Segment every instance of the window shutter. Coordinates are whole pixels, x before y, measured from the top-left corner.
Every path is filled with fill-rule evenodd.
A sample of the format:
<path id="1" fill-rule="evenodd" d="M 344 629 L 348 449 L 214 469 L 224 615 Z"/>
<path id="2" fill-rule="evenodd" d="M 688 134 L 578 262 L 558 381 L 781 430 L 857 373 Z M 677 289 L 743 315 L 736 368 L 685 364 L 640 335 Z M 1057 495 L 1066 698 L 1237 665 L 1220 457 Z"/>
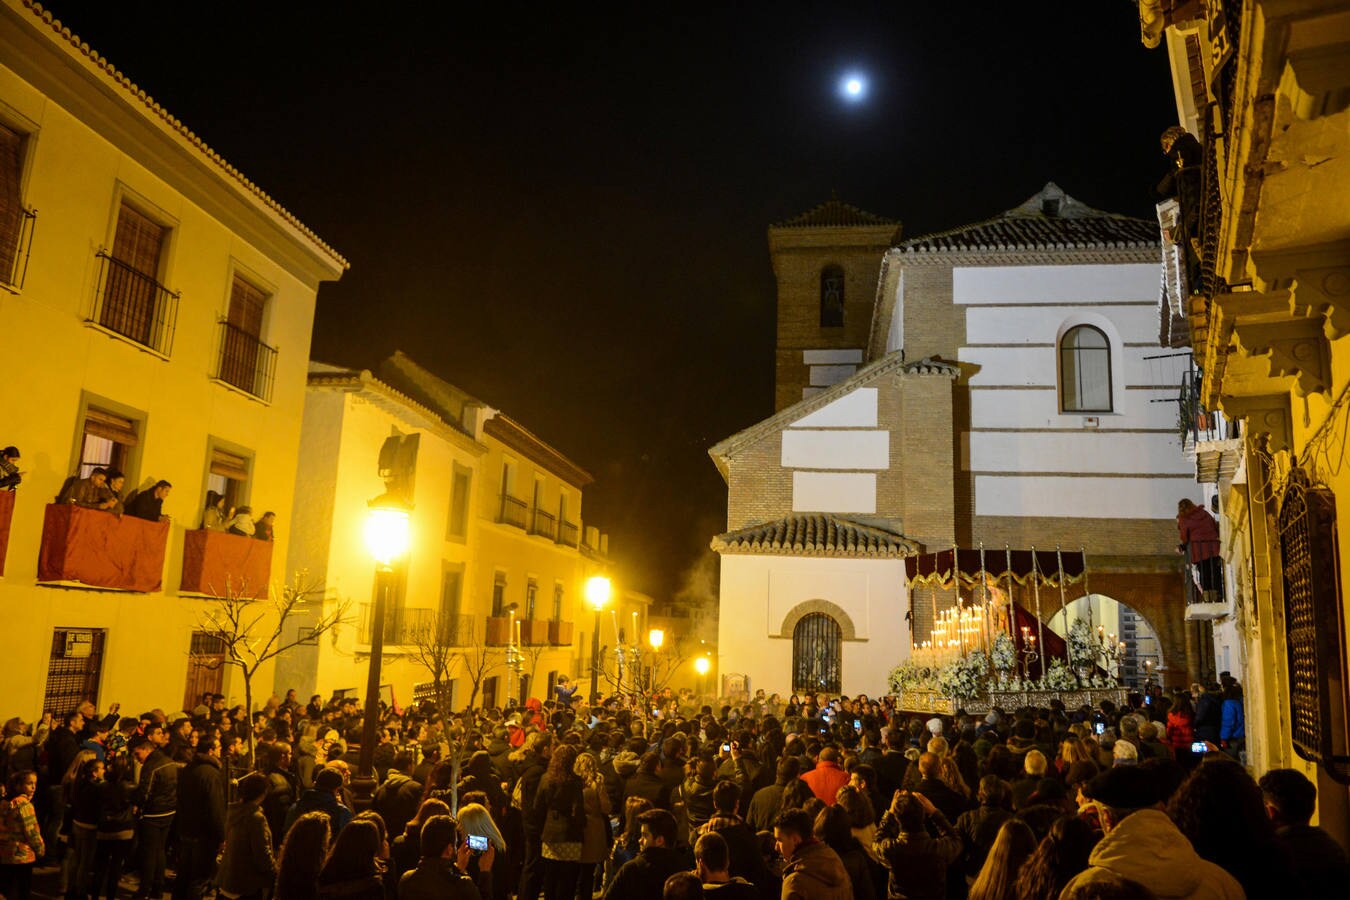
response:
<path id="1" fill-rule="evenodd" d="M 125 446 L 136 446 L 139 441 L 136 423 L 132 420 L 90 406 L 86 411 L 83 433 L 106 439 Z"/>
<path id="2" fill-rule="evenodd" d="M 21 158 L 23 135 L 0 124 L 0 278 L 7 281 L 14 269 L 22 227 L 22 208 L 20 192 Z"/>
<path id="3" fill-rule="evenodd" d="M 211 474 L 228 478 L 237 481 L 247 481 L 249 477 L 248 459 L 216 448 L 212 448 L 210 470 Z"/>
<path id="4" fill-rule="evenodd" d="M 160 256 L 166 229 L 124 203 L 120 206 L 112 253 L 113 257 L 140 273 L 157 280 L 159 275 Z"/>
<path id="5" fill-rule="evenodd" d="M 233 280 L 228 318 L 230 324 L 241 331 L 255 338 L 261 338 L 263 312 L 267 297 L 263 291 L 236 275 Z"/>

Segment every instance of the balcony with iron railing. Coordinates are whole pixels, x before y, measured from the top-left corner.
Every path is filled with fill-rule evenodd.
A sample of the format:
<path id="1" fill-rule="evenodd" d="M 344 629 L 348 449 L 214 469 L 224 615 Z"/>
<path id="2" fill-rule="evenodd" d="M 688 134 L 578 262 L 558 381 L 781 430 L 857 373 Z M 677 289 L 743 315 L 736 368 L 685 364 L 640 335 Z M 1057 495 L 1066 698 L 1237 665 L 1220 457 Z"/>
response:
<path id="1" fill-rule="evenodd" d="M 437 623 L 436 610 L 420 608 L 396 608 L 386 610 L 384 626 L 384 645 L 389 646 L 411 646 L 432 640 Z M 361 645 L 370 645 L 373 635 L 374 604 L 361 604 L 357 642 Z"/>
<path id="2" fill-rule="evenodd" d="M 1199 394 L 1203 376 L 1198 368 L 1191 367 L 1183 375 L 1178 398 L 1178 428 L 1184 452 L 1195 459 L 1197 480 L 1201 483 L 1217 483 L 1230 480 L 1235 473 L 1241 457 L 1240 421 L 1227 419 L 1220 411 L 1206 409 Z"/>
<path id="3" fill-rule="evenodd" d="M 277 350 L 261 341 L 259 337 L 223 319 L 219 321 L 220 329 L 220 346 L 216 374 L 217 379 L 265 402 L 270 402 L 275 374 Z"/>
<path id="4" fill-rule="evenodd" d="M 152 277 L 111 256 L 107 251 L 98 251 L 97 258 L 99 262 L 93 308 L 87 321 L 167 358 L 171 353 L 180 294 L 167 288 Z"/>
<path id="5" fill-rule="evenodd" d="M 556 540 L 556 520 L 553 515 L 537 507 L 533 511 L 530 529 L 530 534 L 542 536 L 552 541 Z"/>
<path id="6" fill-rule="evenodd" d="M 580 530 L 578 524 L 563 520 L 558 522 L 558 529 L 556 543 L 575 548 L 579 546 L 579 536 Z"/>
<path id="7" fill-rule="evenodd" d="M 1226 586 L 1226 564 L 1221 553 L 1221 542 L 1217 540 L 1205 540 L 1197 539 L 1184 544 L 1179 548 L 1183 554 L 1186 608 L 1185 617 L 1187 621 L 1210 620 L 1223 618 L 1233 613 Z"/>
<path id="8" fill-rule="evenodd" d="M 36 212 L 28 209 L 18 209 L 9 221 L 0 221 L 0 285 L 14 291 L 21 290 L 24 284 L 36 219 Z"/>
<path id="9" fill-rule="evenodd" d="M 525 530 L 527 529 L 529 506 L 526 502 L 507 493 L 502 493 L 500 500 L 498 522 Z"/>

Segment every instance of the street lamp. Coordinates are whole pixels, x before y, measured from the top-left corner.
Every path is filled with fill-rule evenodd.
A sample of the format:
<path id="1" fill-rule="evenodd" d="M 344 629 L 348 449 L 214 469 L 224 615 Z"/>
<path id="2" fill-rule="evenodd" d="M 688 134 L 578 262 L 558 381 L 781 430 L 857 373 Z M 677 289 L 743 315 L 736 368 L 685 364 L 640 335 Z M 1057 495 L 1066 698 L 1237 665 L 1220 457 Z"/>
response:
<path id="1" fill-rule="evenodd" d="M 649 633 L 649 643 L 653 651 L 659 651 L 663 644 L 664 640 L 664 632 L 660 629 L 651 629 Z"/>
<path id="2" fill-rule="evenodd" d="M 703 696 L 706 692 L 706 677 L 710 669 L 711 665 L 709 658 L 705 656 L 700 656 L 695 661 L 695 669 L 699 676 L 700 696 L 700 703 Z"/>
<path id="3" fill-rule="evenodd" d="M 647 668 L 648 673 L 647 684 L 648 693 L 654 692 L 656 688 L 656 656 L 659 652 L 664 642 L 664 633 L 662 629 L 653 628 L 649 632 L 648 641 L 652 651 L 652 658 Z M 645 708 L 650 698 L 644 701 Z"/>
<path id="4" fill-rule="evenodd" d="M 386 610 L 392 579 L 394 563 L 406 554 L 410 541 L 410 507 L 398 498 L 386 494 L 371 501 L 365 528 L 365 538 L 368 549 L 376 563 L 376 587 L 372 623 L 369 666 L 361 747 L 357 777 L 352 781 L 353 792 L 368 802 L 374 792 L 373 761 L 379 721 L 379 697 Z"/>
<path id="5" fill-rule="evenodd" d="M 585 598 L 595 611 L 592 647 L 591 672 L 590 703 L 594 704 L 599 694 L 600 642 L 601 612 L 609 603 L 613 587 L 607 577 L 597 574 L 586 581 L 584 589 Z"/>

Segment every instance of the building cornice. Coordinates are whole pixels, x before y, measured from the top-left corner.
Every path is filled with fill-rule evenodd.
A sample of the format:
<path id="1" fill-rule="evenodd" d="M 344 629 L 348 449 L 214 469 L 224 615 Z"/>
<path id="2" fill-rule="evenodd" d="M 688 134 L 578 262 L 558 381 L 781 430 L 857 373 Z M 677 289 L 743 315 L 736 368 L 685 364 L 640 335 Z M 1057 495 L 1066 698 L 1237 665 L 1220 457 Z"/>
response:
<path id="1" fill-rule="evenodd" d="M 577 464 L 514 420 L 499 411 L 491 411 L 484 425 L 484 434 L 497 440 L 502 444 L 543 467 L 579 490 L 594 482 L 593 476 Z"/>
<path id="2" fill-rule="evenodd" d="M 1107 248 L 1013 249 L 976 248 L 948 249 L 933 251 L 892 248 L 884 258 L 903 266 L 993 266 L 1038 265 L 1056 266 L 1067 265 L 1139 263 L 1157 264 L 1159 257 L 1161 243 L 1156 243 L 1129 247 Z"/>
<path id="3" fill-rule="evenodd" d="M 412 428 L 423 429 L 444 439 L 455 446 L 477 457 L 483 456 L 488 450 L 487 446 L 475 440 L 455 425 L 446 421 L 437 412 L 409 397 L 376 377 L 368 370 L 340 370 L 336 371 L 311 372 L 306 385 L 312 390 L 338 391 L 350 394 L 373 404 L 399 419 Z"/>

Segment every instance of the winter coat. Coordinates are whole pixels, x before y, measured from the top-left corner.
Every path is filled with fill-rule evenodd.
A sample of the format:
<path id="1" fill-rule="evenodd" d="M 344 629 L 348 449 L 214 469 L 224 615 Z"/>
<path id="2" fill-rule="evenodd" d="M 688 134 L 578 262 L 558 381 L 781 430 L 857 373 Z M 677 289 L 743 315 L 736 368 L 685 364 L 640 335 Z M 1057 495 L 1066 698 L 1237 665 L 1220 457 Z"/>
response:
<path id="1" fill-rule="evenodd" d="M 1207 740 L 1217 744 L 1220 739 L 1220 734 L 1222 714 L 1222 699 L 1218 695 L 1207 692 L 1197 698 L 1195 706 L 1196 711 L 1193 728 L 1196 740 Z"/>
<path id="2" fill-rule="evenodd" d="M 583 787 L 580 778 L 572 776 L 556 781 L 546 776 L 540 783 L 530 815 L 526 816 L 526 827 L 540 835 L 541 841 L 551 844 L 568 843 L 581 843 L 584 838 L 586 817 Z"/>
<path id="3" fill-rule="evenodd" d="M 44 854 L 46 850 L 34 807 L 27 795 L 21 795 L 0 802 L 0 865 L 20 865 L 34 862 Z"/>
<path id="4" fill-rule="evenodd" d="M 970 878 L 976 877 L 983 866 L 989 852 L 1003 823 L 1013 817 L 1012 813 L 1000 807 L 983 804 L 978 808 L 961 814 L 954 827 L 962 839 L 964 848 L 962 870 Z"/>
<path id="5" fill-rule="evenodd" d="M 1223 742 L 1245 738 L 1245 721 L 1242 701 L 1234 699 L 1225 699 L 1222 704 L 1220 738 Z"/>
<path id="6" fill-rule="evenodd" d="M 1065 890 L 1101 880 L 1106 872 L 1140 883 L 1161 900 L 1240 900 L 1246 896 L 1238 881 L 1221 867 L 1201 858 L 1165 813 L 1152 809 L 1143 809 L 1130 814 L 1104 836 L 1089 855 L 1089 868 L 1070 881 Z"/>
<path id="7" fill-rule="evenodd" d="M 271 833 L 259 802 L 233 802 L 228 808 L 225 846 L 220 860 L 217 882 L 221 891 L 240 896 L 254 895 L 271 889 L 275 881 L 276 869 Z"/>
<path id="8" fill-rule="evenodd" d="M 775 783 L 760 789 L 752 797 L 746 817 L 748 823 L 758 831 L 770 830 L 774 821 L 781 810 L 784 785 Z"/>
<path id="9" fill-rule="evenodd" d="M 179 811 L 176 826 L 182 836 L 219 844 L 226 838 L 226 788 L 225 779 L 220 762 L 209 755 L 197 754 L 191 763 L 179 773 L 177 786 Z"/>
<path id="10" fill-rule="evenodd" d="M 1193 564 L 1218 556 L 1220 552 L 1220 538 L 1217 524 L 1214 519 L 1203 507 L 1195 506 L 1187 513 L 1177 517 L 1178 530 L 1181 543 L 1187 546 L 1189 561 Z"/>
<path id="11" fill-rule="evenodd" d="M 715 781 L 705 781 L 692 774 L 683 782 L 681 793 L 688 825 L 690 832 L 696 831 L 713 816 L 714 809 L 712 797 Z"/>
<path id="12" fill-rule="evenodd" d="M 100 785 L 100 817 L 98 825 L 98 838 L 104 840 L 129 840 L 133 837 L 135 824 L 133 805 L 134 786 L 129 782 L 122 782 L 109 780 Z"/>
<path id="13" fill-rule="evenodd" d="M 651 802 L 655 808 L 670 810 L 672 805 L 670 801 L 670 793 L 666 784 L 657 776 L 638 771 L 626 784 L 624 794 L 625 803 L 628 797 L 641 797 Z"/>
<path id="14" fill-rule="evenodd" d="M 341 803 L 332 791 L 322 791 L 318 789 L 311 789 L 303 792 L 300 798 L 290 809 L 285 819 L 284 832 L 288 833 L 295 821 L 303 814 L 316 811 L 326 813 L 330 821 L 331 834 L 334 840 L 338 834 L 353 818 L 353 812 Z"/>
<path id="15" fill-rule="evenodd" d="M 837 763 L 829 761 L 819 761 L 814 769 L 801 775 L 801 780 L 805 781 L 811 789 L 814 795 L 826 805 L 832 807 L 835 803 L 838 790 L 849 782 L 849 774 L 840 767 Z"/>
<path id="16" fill-rule="evenodd" d="M 665 882 L 668 877 L 679 872 L 691 870 L 695 864 L 689 851 L 656 846 L 650 846 L 640 852 L 638 856 L 622 866 L 604 893 L 605 900 L 653 900 L 662 896 Z"/>
<path id="17" fill-rule="evenodd" d="M 728 817 L 718 814 L 708 821 L 702 833 L 715 832 L 722 836 L 728 845 L 729 873 L 735 877 L 741 877 L 762 889 L 776 881 L 771 875 L 760 849 L 756 831 L 738 817 Z"/>
<path id="18" fill-rule="evenodd" d="M 901 832 L 898 823 L 889 811 L 882 818 L 873 850 L 883 861 L 889 873 L 887 892 L 889 900 L 946 900 L 948 868 L 960 857 L 963 847 L 961 839 L 940 810 L 929 819 L 941 836 L 934 838 L 922 830 L 913 834 Z"/>
<path id="19" fill-rule="evenodd" d="M 783 870 L 782 900 L 853 900 L 853 892 L 848 873 L 838 854 L 824 843 L 814 840 L 807 840 L 798 846 Z"/>
<path id="20" fill-rule="evenodd" d="M 1166 741 L 1177 754 L 1189 750 L 1191 745 L 1196 739 L 1193 716 L 1169 711 L 1166 726 Z"/>
<path id="21" fill-rule="evenodd" d="M 472 878 L 459 872 L 453 865 L 451 859 L 423 859 L 418 866 L 402 875 L 398 885 L 398 900 L 479 900 L 480 893 Z"/>
<path id="22" fill-rule="evenodd" d="M 147 757 L 142 765 L 135 798 L 142 817 L 162 817 L 172 815 L 177 808 L 177 781 L 179 769 L 163 751 L 155 749 Z"/>
<path id="23" fill-rule="evenodd" d="M 386 780 L 375 792 L 372 803 L 373 808 L 383 818 L 388 833 L 397 836 L 403 832 L 407 823 L 416 813 L 420 802 L 423 786 L 402 772 L 390 771 Z M 498 814 L 498 810 L 493 809 L 494 815 Z"/>

